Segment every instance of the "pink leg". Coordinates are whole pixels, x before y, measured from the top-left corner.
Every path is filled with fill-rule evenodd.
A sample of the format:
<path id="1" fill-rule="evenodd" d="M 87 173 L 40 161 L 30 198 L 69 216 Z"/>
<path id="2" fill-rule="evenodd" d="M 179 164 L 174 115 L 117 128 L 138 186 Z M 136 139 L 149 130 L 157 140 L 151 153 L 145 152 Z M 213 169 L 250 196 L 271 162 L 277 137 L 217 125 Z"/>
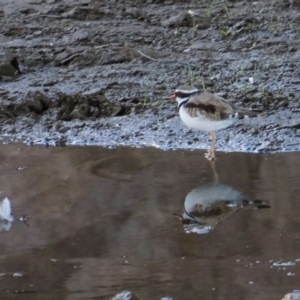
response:
<path id="1" fill-rule="evenodd" d="M 210 133 L 212 138 L 210 149 L 208 151 L 205 155 L 206 158 L 210 160 L 214 160 L 216 159 L 214 150 L 216 141 L 216 135 L 215 131 L 211 131 Z"/>

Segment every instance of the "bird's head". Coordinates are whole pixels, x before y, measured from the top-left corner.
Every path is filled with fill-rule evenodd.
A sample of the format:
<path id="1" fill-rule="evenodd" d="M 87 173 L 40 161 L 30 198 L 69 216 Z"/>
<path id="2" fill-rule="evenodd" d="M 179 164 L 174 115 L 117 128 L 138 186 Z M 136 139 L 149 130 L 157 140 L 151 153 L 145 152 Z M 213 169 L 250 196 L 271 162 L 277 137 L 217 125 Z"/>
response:
<path id="1" fill-rule="evenodd" d="M 197 88 L 192 86 L 184 85 L 186 86 L 181 86 L 176 89 L 174 94 L 173 94 L 168 98 L 173 101 L 176 100 L 178 104 L 187 100 L 192 96 L 200 92 L 201 91 Z"/>

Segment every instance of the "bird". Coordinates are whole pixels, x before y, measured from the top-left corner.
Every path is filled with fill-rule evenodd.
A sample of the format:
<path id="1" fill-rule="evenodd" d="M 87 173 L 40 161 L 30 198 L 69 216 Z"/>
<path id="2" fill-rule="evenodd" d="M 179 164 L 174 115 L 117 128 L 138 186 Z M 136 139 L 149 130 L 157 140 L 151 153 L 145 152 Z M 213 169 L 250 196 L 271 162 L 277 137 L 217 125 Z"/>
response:
<path id="1" fill-rule="evenodd" d="M 240 119 L 248 117 L 255 117 L 263 111 L 257 110 L 253 110 L 241 108 L 232 103 L 229 102 L 219 95 L 207 92 L 203 92 L 194 86 L 185 85 L 178 87 L 175 91 L 175 93 L 170 96 L 170 100 L 176 100 L 178 104 L 179 114 L 181 119 L 189 128 L 201 131 L 210 132 L 212 139 L 210 148 L 205 156 L 208 160 L 213 160 L 216 158 L 215 153 L 216 131 L 229 127 Z"/>
<path id="2" fill-rule="evenodd" d="M 184 208 L 182 214 L 174 213 L 173 215 L 181 220 L 184 228 L 187 233 L 192 232 L 202 234 L 210 232 L 220 221 L 233 214 L 248 208 L 255 208 L 262 209 L 271 207 L 267 201 L 259 200 L 252 200 L 248 199 L 239 191 L 230 186 L 214 182 L 200 185 L 190 191 L 187 195 L 184 202 Z"/>

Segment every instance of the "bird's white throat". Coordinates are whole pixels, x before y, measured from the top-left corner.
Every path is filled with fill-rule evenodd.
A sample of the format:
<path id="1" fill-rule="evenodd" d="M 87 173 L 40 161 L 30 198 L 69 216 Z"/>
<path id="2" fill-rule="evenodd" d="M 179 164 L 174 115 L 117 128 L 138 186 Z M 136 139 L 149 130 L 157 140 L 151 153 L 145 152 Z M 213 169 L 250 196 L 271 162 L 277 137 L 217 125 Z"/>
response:
<path id="1" fill-rule="evenodd" d="M 176 100 L 178 104 L 178 107 L 180 107 L 181 103 L 183 103 L 187 101 L 188 101 L 191 96 L 184 98 L 182 98 L 176 97 Z"/>

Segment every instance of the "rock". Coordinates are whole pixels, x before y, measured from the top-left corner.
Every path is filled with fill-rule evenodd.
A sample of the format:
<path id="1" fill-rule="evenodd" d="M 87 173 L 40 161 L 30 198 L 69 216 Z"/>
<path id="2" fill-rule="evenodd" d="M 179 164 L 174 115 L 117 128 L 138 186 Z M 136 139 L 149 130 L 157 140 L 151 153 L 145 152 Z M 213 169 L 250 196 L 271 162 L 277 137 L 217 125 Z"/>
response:
<path id="1" fill-rule="evenodd" d="M 212 42 L 207 42 L 199 41 L 201 42 L 197 42 L 190 46 L 192 47 L 189 48 L 197 50 L 214 51 L 218 51 L 220 49 L 220 45 L 218 43 Z"/>
<path id="2" fill-rule="evenodd" d="M 82 29 L 77 30 L 75 33 L 72 34 L 72 35 L 69 40 L 69 41 L 71 44 L 81 41 L 86 41 L 88 39 L 89 35 L 89 34 L 86 30 Z"/>
<path id="3" fill-rule="evenodd" d="M 70 115 L 71 117 L 71 119 L 79 119 L 83 120 L 89 117 L 90 109 L 88 104 L 83 103 L 83 104 L 76 105 L 74 109 Z"/>
<path id="4" fill-rule="evenodd" d="M 0 79 L 3 77 L 15 77 L 21 74 L 21 72 L 19 68 L 19 65 L 18 60 L 16 56 L 14 56 L 10 61 L 0 64 Z"/>
<path id="5" fill-rule="evenodd" d="M 101 113 L 99 109 L 95 107 L 90 107 L 90 116 L 94 118 L 96 118 L 100 117 Z"/>
<path id="6" fill-rule="evenodd" d="M 133 294 L 129 291 L 123 291 L 122 293 L 118 294 L 110 300 L 141 300 L 138 298 Z"/>
<path id="7" fill-rule="evenodd" d="M 30 112 L 34 112 L 37 114 L 41 114 L 47 109 L 49 105 L 49 101 L 48 97 L 44 94 L 38 91 L 34 92 L 28 92 L 25 98 L 25 106 Z"/>
<path id="8" fill-rule="evenodd" d="M 188 27 L 196 29 L 204 29 L 209 28 L 210 24 L 210 18 L 198 15 L 199 14 L 194 13 L 193 14 L 191 10 L 187 12 L 181 13 L 173 16 L 161 22 L 162 26 L 173 27 Z"/>
<path id="9" fill-rule="evenodd" d="M 26 0 L 25 2 L 29 4 L 40 4 L 44 2 L 44 0 Z"/>
<path id="10" fill-rule="evenodd" d="M 76 16 L 79 12 L 80 11 L 79 7 L 75 7 L 69 11 L 62 14 L 62 17 L 66 18 L 70 18 Z"/>
<path id="11" fill-rule="evenodd" d="M 2 42 L 2 46 L 4 46 L 8 48 L 17 48 L 26 47 L 27 43 L 25 39 L 16 39 L 14 40 L 3 43 Z"/>
<path id="12" fill-rule="evenodd" d="M 161 51 L 159 51 L 145 47 L 138 48 L 128 47 L 124 47 L 124 51 L 127 51 L 129 56 L 133 57 L 134 58 L 140 58 L 145 61 L 154 60 L 152 59 L 157 60 L 160 58 L 161 58 L 165 57 L 169 55 L 169 53 Z"/>
<path id="13" fill-rule="evenodd" d="M 114 106 L 112 109 L 111 116 L 120 116 L 124 115 L 125 109 L 124 111 L 124 107 L 120 106 Z"/>
<path id="14" fill-rule="evenodd" d="M 79 6 L 75 7 L 69 11 L 62 14 L 63 17 L 66 18 L 87 19 L 98 19 L 102 16 L 110 12 L 107 12 L 100 10 L 96 2 L 94 5 L 88 6 Z"/>
<path id="15" fill-rule="evenodd" d="M 255 135 L 259 134 L 259 130 L 256 128 L 252 128 L 249 132 L 250 134 Z"/>
<path id="16" fill-rule="evenodd" d="M 136 8 L 131 8 L 133 7 L 126 9 L 124 13 L 125 16 L 132 16 L 134 18 L 138 19 L 143 17 L 143 14 L 141 10 Z"/>
<path id="17" fill-rule="evenodd" d="M 178 15 L 174 15 L 167 19 L 161 22 L 162 27 L 163 26 L 170 27 L 178 27 L 179 24 L 181 19 L 182 14 L 176 14 Z"/>

